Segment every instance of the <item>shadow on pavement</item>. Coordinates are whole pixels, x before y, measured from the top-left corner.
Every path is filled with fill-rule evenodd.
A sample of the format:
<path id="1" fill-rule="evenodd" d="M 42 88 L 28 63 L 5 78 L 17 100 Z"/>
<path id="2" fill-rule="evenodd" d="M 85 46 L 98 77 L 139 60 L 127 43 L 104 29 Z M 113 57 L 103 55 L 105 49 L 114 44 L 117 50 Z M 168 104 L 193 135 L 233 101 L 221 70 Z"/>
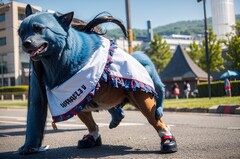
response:
<path id="1" fill-rule="evenodd" d="M 45 152 L 24 156 L 19 155 L 17 152 L 12 152 L 0 153 L 0 158 L 9 159 L 33 159 L 31 158 L 37 159 L 41 159 L 45 158 L 50 159 L 60 159 L 79 158 L 92 158 L 111 157 L 115 156 L 118 158 L 122 158 L 126 155 L 133 154 L 160 154 L 159 151 L 142 151 L 138 149 L 133 149 L 130 147 L 119 145 L 101 145 L 103 146 L 86 149 L 78 149 L 77 147 L 73 146 L 67 147 L 63 147 L 52 149 L 51 148 Z"/>
<path id="2" fill-rule="evenodd" d="M 1 131 L 8 130 L 10 131 L 5 131 L 4 133 L 2 132 L 0 133 L 0 137 L 11 136 L 20 136 L 24 135 L 25 137 L 26 133 L 26 126 L 24 125 L 1 125 L 0 128 Z M 74 129 L 70 128 L 72 129 L 66 129 L 50 130 L 45 130 L 45 133 L 44 134 L 58 133 L 70 131 L 84 131 L 88 129 L 84 128 L 80 128 Z M 18 129 L 25 129 L 20 131 Z M 16 129 L 16 131 L 13 131 L 13 129 Z"/>

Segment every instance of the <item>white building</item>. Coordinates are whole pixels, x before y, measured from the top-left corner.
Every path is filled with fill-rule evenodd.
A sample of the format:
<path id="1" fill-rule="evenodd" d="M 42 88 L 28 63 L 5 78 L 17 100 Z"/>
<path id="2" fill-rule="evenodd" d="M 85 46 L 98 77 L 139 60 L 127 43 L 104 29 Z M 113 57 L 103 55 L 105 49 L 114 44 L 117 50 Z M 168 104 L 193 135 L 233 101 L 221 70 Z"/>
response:
<path id="1" fill-rule="evenodd" d="M 27 84 L 28 80 L 29 64 L 29 55 L 28 55 L 22 51 L 21 46 L 21 41 L 19 38 L 18 33 L 18 29 L 20 24 L 25 17 L 25 10 L 26 4 L 13 1 L 11 2 L 0 6 L 0 68 L 0 86 L 5 85 L 3 86 L 18 85 Z M 34 8 L 35 8 L 39 10 L 43 10 L 39 7 L 34 6 Z"/>
<path id="2" fill-rule="evenodd" d="M 120 39 L 116 39 L 115 42 L 120 48 L 126 51 L 128 51 L 128 40 L 123 38 L 118 38 Z M 132 41 L 132 46 L 133 48 L 137 46 L 137 45 L 142 46 L 143 42 L 144 41 Z"/>
<path id="3" fill-rule="evenodd" d="M 190 35 L 183 35 L 173 34 L 170 36 L 163 36 L 163 41 L 164 39 L 169 46 L 170 46 L 170 50 L 174 53 L 178 45 L 181 45 L 181 47 L 188 50 L 189 49 L 189 45 L 193 43 L 194 40 L 197 43 L 195 44 L 200 44 L 202 39 L 201 38 L 197 39 L 194 39 L 194 37 Z"/>
<path id="4" fill-rule="evenodd" d="M 233 31 L 232 26 L 234 26 L 236 24 L 235 20 L 234 1 L 235 0 L 211 0 L 212 18 L 213 31 L 217 36 L 218 39 L 224 39 L 226 34 L 231 32 Z"/>

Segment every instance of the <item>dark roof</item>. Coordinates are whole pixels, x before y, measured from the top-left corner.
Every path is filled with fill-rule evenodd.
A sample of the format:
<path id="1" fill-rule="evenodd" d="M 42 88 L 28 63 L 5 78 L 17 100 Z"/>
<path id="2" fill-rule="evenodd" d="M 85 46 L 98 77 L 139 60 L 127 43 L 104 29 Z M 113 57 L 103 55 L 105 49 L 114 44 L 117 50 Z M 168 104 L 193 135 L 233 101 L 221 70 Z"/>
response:
<path id="1" fill-rule="evenodd" d="M 197 66 L 189 56 L 182 48 L 179 44 L 172 58 L 166 67 L 160 75 L 161 78 L 163 82 L 166 81 L 170 81 L 187 80 L 185 79 L 192 80 L 190 79 L 194 80 L 197 78 L 206 79 L 207 81 L 207 73 Z"/>

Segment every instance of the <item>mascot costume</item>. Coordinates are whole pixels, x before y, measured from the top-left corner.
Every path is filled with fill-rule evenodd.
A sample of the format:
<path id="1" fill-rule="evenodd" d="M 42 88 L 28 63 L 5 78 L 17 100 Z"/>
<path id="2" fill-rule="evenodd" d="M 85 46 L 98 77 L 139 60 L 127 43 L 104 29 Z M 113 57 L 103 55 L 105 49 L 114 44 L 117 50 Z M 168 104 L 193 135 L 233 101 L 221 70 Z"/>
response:
<path id="1" fill-rule="evenodd" d="M 102 145 L 101 137 L 98 126 L 94 120 L 91 111 L 104 110 L 109 110 L 112 116 L 112 120 L 109 127 L 114 129 L 120 122 L 124 116 L 122 107 L 128 102 L 140 110 L 157 132 L 161 140 L 160 145 L 160 151 L 163 153 L 177 152 L 177 146 L 176 141 L 169 128 L 162 119 L 163 111 L 164 87 L 153 64 L 148 56 L 142 52 L 136 52 L 130 55 L 121 49 L 112 41 L 100 35 L 97 26 L 102 23 L 109 22 L 113 22 L 120 26 L 126 36 L 126 30 L 120 21 L 110 16 L 98 16 L 88 23 L 83 25 L 73 24 L 73 12 L 65 14 L 56 13 L 38 12 L 33 14 L 31 6 L 27 4 L 26 11 L 26 17 L 21 24 L 18 32 L 22 42 L 22 47 L 24 51 L 30 55 L 30 62 L 31 68 L 29 92 L 26 137 L 25 144 L 19 149 L 19 153 L 23 155 L 37 153 L 42 145 L 47 114 L 48 105 L 51 112 L 54 126 L 59 122 L 67 120 L 76 114 L 88 129 L 88 134 L 78 141 L 77 148 L 88 148 Z"/>

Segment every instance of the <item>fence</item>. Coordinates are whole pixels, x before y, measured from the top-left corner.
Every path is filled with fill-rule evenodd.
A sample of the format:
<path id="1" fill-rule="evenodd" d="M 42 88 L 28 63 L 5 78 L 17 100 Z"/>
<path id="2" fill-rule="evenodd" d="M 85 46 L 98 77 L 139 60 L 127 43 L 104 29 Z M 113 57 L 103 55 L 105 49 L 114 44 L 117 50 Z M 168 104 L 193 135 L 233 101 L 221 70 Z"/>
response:
<path id="1" fill-rule="evenodd" d="M 1 101 L 6 100 L 13 100 L 11 101 L 18 100 L 23 100 L 23 101 L 27 100 L 28 96 L 28 93 L 26 92 L 4 92 L 4 93 L 2 92 L 0 93 Z"/>

